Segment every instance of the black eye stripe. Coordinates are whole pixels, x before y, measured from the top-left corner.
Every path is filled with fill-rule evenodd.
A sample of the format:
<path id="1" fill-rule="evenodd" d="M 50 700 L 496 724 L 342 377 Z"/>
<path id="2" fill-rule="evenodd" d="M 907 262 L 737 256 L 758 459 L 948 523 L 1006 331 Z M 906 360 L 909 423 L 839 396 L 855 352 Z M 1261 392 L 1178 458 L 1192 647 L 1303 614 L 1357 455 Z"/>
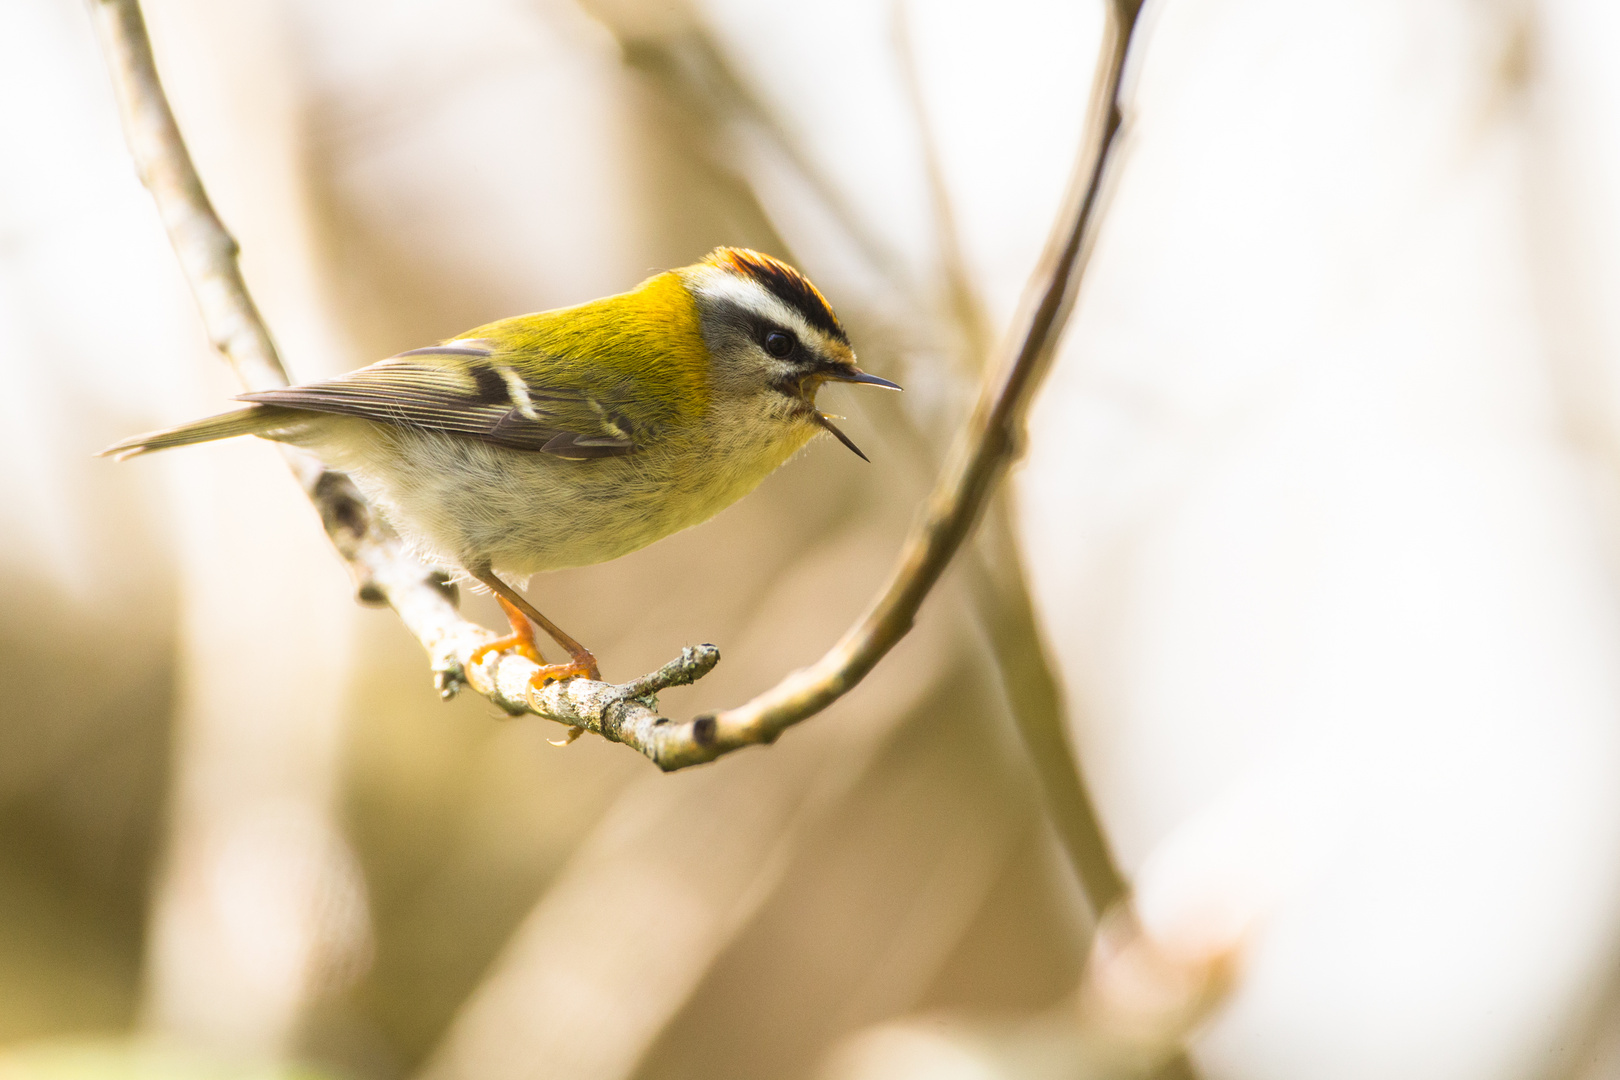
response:
<path id="1" fill-rule="evenodd" d="M 839 342 L 848 344 L 848 337 L 827 301 L 809 280 L 796 270 L 774 258 L 747 249 L 731 248 L 718 248 L 705 260 L 715 265 L 723 265 L 750 278 L 805 319 L 810 326 Z"/>

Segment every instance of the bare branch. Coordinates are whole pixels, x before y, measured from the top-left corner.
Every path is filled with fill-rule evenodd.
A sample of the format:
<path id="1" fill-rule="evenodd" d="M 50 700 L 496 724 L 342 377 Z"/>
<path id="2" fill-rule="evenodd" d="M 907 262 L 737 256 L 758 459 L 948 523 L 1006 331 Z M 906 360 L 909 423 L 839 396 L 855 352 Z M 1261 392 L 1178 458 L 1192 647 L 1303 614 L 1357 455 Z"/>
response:
<path id="1" fill-rule="evenodd" d="M 820 711 L 859 683 L 912 627 L 917 611 L 972 528 L 1016 452 L 1027 407 L 1046 370 L 1072 305 L 1089 252 L 1102 186 L 1121 122 L 1119 104 L 1125 58 L 1141 5 L 1128 0 L 1110 4 L 1087 129 L 1070 194 L 1032 281 L 1023 334 L 1010 360 L 986 374 L 978 401 L 901 553 L 889 581 L 857 623 L 816 664 L 790 674 L 775 687 L 740 707 L 689 721 L 670 736 L 654 759 L 666 770 L 704 762 L 741 747 L 772 742 L 783 731 Z"/>
<path id="2" fill-rule="evenodd" d="M 1008 706 L 1033 767 L 1053 825 L 1096 917 L 1125 897 L 1127 886 L 1103 830 L 1066 729 L 1066 710 L 1039 631 L 1013 526 L 1010 492 L 991 500 L 966 566 L 976 613 L 991 643 Z M 990 323 L 986 305 L 969 272 L 938 146 L 929 117 L 904 2 L 895 0 L 893 35 L 907 97 L 921 140 L 949 309 L 962 337 L 973 371 L 981 370 L 990 358 Z"/>
<path id="3" fill-rule="evenodd" d="M 1006 498 L 992 498 L 978 531 L 979 543 L 964 554 L 974 609 L 992 647 L 1010 712 L 1023 739 L 1054 826 L 1094 912 L 1099 915 L 1127 893 L 1125 880 L 1110 850 L 1065 727 L 1066 709 L 1035 620 Z M 747 89 L 701 22 L 668 36 L 648 35 L 610 20 L 628 61 L 655 82 L 661 98 L 680 101 L 710 129 L 730 121 L 759 131 L 822 204 L 826 214 L 910 306 L 909 318 L 920 325 L 938 326 L 940 315 L 912 293 L 910 284 L 899 276 L 900 259 L 885 250 L 824 175 L 805 173 L 814 163 L 773 110 Z M 992 357 L 991 322 L 964 255 L 938 143 L 929 120 L 904 2 L 893 4 L 893 37 L 907 102 L 919 135 L 944 287 L 944 316 L 956 326 L 962 371 L 979 378 Z M 732 187 L 748 184 L 730 171 L 730 157 L 710 148 L 708 163 Z M 919 460 L 926 458 L 924 432 L 907 423 L 903 430 Z"/>
<path id="4" fill-rule="evenodd" d="M 662 745 L 662 733 L 673 727 L 653 712 L 653 697 L 660 689 L 696 680 L 718 663 L 719 651 L 712 645 L 697 646 L 658 671 L 623 685 L 578 680 L 530 693 L 527 682 L 539 668 L 519 655 L 489 656 L 468 679 L 467 664 L 473 651 L 497 635 L 459 615 L 449 577 L 415 560 L 345 475 L 327 470 L 306 455 L 288 452 L 288 462 L 319 513 L 328 535 L 352 573 L 361 602 L 391 605 L 430 656 L 439 691 L 447 698 L 468 682 L 510 714 L 530 713 L 647 749 Z M 128 144 L 142 180 L 151 194 L 197 302 L 210 339 L 231 364 L 243 386 L 253 391 L 288 385 L 289 379 L 267 328 L 246 287 L 237 262 L 238 246 L 215 213 L 181 136 L 159 79 L 138 0 L 94 0 L 91 11 L 108 60 Z"/>

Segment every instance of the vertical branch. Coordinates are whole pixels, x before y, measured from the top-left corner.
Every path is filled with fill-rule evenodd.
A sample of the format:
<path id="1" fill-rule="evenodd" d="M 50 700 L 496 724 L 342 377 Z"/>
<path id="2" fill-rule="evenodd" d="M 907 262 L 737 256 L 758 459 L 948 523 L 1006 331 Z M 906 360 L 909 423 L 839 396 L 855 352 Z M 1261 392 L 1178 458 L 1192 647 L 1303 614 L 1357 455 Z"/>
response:
<path id="1" fill-rule="evenodd" d="M 1010 710 L 1034 769 L 1053 826 L 1099 923 L 1100 942 L 1087 965 L 1081 1011 L 1088 1044 L 1114 1049 L 1117 1060 L 1108 1063 L 1122 1072 L 1145 1071 L 1160 1080 L 1194 1080 L 1195 1072 L 1179 1045 L 1182 1036 L 1219 995 L 1221 978 L 1185 980 L 1179 967 L 1171 981 L 1181 990 L 1197 986 L 1196 997 L 1177 1002 L 1178 1008 L 1145 1024 L 1141 1016 L 1100 1015 L 1114 1010 L 1096 1008 L 1111 980 L 1098 974 L 1120 968 L 1117 956 L 1134 954 L 1116 947 L 1117 927 L 1134 924 L 1127 902 L 1129 887 L 1107 840 L 1066 727 L 1061 688 L 1050 665 L 1035 616 L 1010 513 L 1010 496 L 1004 490 L 992 495 L 968 565 L 971 596 L 994 653 Z M 895 0 L 895 37 L 905 84 L 921 138 L 949 306 L 964 343 L 979 366 L 989 349 L 986 308 L 970 277 L 937 144 L 928 117 L 905 18 L 904 0 Z M 1095 214 L 1106 177 L 1107 160 L 1121 125 L 1119 98 L 1125 58 L 1141 7 L 1141 0 L 1122 0 L 1110 6 L 1104 41 L 1105 62 L 1100 64 L 1092 94 L 1088 131 L 1105 131 L 1081 204 L 1068 303 L 1072 304 L 1094 235 L 1086 235 L 1086 220 Z M 1127 1046 L 1119 1040 L 1119 1030 L 1153 1032 L 1153 1041 Z M 1053 320 L 1059 328 L 1068 311 L 1060 307 Z M 1139 971 L 1125 981 L 1139 989 Z"/>
<path id="2" fill-rule="evenodd" d="M 996 661 L 1008 707 L 1031 764 L 1052 826 L 1076 875 L 1095 918 L 1127 895 L 1128 887 L 1105 834 L 1078 756 L 1068 737 L 1062 691 L 1048 659 L 1031 600 L 1017 542 L 1004 502 L 996 499 L 978 539 L 982 550 L 968 563 L 970 592 Z"/>
<path id="3" fill-rule="evenodd" d="M 743 705 L 712 716 L 701 716 L 666 733 L 654 757 L 663 768 L 678 768 L 710 760 L 741 747 L 772 742 L 786 729 L 822 710 L 858 684 L 911 628 L 922 603 L 972 530 L 1018 446 L 1029 403 L 1048 368 L 1086 267 L 1107 168 L 1121 123 L 1119 103 L 1127 51 L 1141 6 L 1130 0 L 1109 6 L 1086 134 L 1064 211 L 1059 215 L 1042 260 L 1033 275 L 1018 345 L 1008 362 L 984 379 L 977 403 L 901 553 L 891 577 L 856 624 L 814 665 L 789 674 L 776 686 Z"/>
<path id="4" fill-rule="evenodd" d="M 970 593 L 980 622 L 993 649 L 1008 707 L 1034 770 L 1049 818 L 1096 917 L 1127 893 L 1125 881 L 1106 838 L 1065 726 L 1066 709 L 1038 627 L 1011 516 L 1010 496 L 1004 492 L 993 498 L 968 562 Z M 895 0 L 894 37 L 903 80 L 921 140 L 949 307 L 975 371 L 987 363 L 991 344 L 987 308 L 969 272 L 937 142 L 927 112 L 903 0 Z"/>

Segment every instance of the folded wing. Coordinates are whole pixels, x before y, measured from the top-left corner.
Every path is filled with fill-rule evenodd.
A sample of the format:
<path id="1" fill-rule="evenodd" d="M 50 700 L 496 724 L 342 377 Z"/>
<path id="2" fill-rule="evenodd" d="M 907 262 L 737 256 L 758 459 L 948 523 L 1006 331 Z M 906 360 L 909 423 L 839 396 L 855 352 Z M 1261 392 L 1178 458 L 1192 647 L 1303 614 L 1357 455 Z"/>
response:
<path id="1" fill-rule="evenodd" d="M 242 401 L 303 410 L 355 416 L 386 424 L 477 439 L 497 445 L 578 460 L 629 454 L 637 450 L 636 431 L 613 399 L 576 388 L 534 385 L 482 341 L 457 341 L 447 345 L 411 351 L 329 381 L 239 395 Z"/>

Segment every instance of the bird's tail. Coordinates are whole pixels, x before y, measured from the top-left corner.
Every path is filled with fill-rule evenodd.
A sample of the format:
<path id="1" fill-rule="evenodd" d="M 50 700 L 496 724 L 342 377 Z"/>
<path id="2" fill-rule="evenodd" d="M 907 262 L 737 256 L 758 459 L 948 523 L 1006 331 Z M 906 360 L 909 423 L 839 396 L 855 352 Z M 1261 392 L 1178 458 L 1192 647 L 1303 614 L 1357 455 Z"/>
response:
<path id="1" fill-rule="evenodd" d="M 272 406 L 257 405 L 247 408 L 202 419 L 176 427 L 129 438 L 100 451 L 98 456 L 109 456 L 121 460 L 161 450 L 246 435 L 266 435 L 287 429 L 295 411 Z"/>

